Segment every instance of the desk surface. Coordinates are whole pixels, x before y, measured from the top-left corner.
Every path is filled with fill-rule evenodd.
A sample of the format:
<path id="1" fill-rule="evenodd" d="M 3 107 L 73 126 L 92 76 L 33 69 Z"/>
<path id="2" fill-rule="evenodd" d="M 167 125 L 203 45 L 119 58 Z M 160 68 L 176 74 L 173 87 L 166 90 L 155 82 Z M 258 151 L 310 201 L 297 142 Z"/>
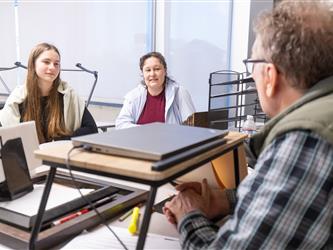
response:
<path id="1" fill-rule="evenodd" d="M 124 176 L 140 178 L 145 180 L 154 181 L 159 181 L 169 177 L 180 171 L 190 167 L 194 164 L 205 159 L 207 159 L 223 151 L 227 150 L 240 143 L 246 138 L 246 135 L 235 132 L 230 132 L 226 137 L 227 142 L 225 144 L 216 147 L 203 154 L 200 154 L 163 171 L 153 171 L 151 168 L 153 161 L 150 161 L 110 155 L 91 152 L 86 151 L 82 149 L 74 149 L 70 156 L 70 164 L 79 168 L 108 173 L 117 174 Z M 51 143 L 41 149 L 34 151 L 37 158 L 47 161 L 64 164 L 67 157 L 67 153 L 72 147 L 71 141 L 57 143 Z"/>
<path id="2" fill-rule="evenodd" d="M 175 227 L 169 223 L 166 219 L 164 215 L 155 212 L 152 215 L 151 221 L 149 229 L 149 233 L 157 234 L 162 235 L 168 237 L 178 237 L 178 233 Z M 148 190 L 148 186 L 141 184 L 120 180 L 107 177 L 99 176 L 94 175 L 80 172 L 80 174 L 88 177 L 111 182 L 139 189 Z M 26 249 L 26 244 L 19 242 L 7 237 L 0 235 L 0 249 Z M 168 197 L 176 192 L 174 188 L 170 184 L 166 184 L 157 190 L 156 203 Z M 130 222 L 131 218 L 130 216 L 125 220 L 121 222 L 117 219 L 122 215 L 120 215 L 112 219 L 111 218 L 109 225 L 114 227 L 127 228 Z M 117 241 L 109 231 L 109 236 L 110 246 L 103 247 L 103 249 L 112 249 L 109 247 L 115 244 L 113 242 Z M 8 227 L 4 224 L 0 225 L 7 230 L 8 235 L 11 235 L 17 233 L 17 231 L 13 231 L 12 227 Z M 101 225 L 88 230 L 95 232 L 96 230 L 100 230 L 105 226 Z M 43 168 L 39 168 L 37 172 L 43 172 L 50 168 L 46 166 L 41 167 Z M 63 245 L 68 242 L 64 242 L 64 243 L 52 249 L 61 249 Z M 144 210 L 145 206 L 140 209 L 140 213 L 143 215 Z M 129 233 L 127 237 L 132 237 Z M 90 236 L 86 232 L 85 235 Z M 28 233 L 27 236 L 26 240 L 28 240 Z M 91 245 L 91 242 L 86 243 Z M 40 201 L 33 201 L 38 203 Z M 163 247 L 159 248 L 163 250 Z M 139 220 L 142 222 L 142 219 Z"/>

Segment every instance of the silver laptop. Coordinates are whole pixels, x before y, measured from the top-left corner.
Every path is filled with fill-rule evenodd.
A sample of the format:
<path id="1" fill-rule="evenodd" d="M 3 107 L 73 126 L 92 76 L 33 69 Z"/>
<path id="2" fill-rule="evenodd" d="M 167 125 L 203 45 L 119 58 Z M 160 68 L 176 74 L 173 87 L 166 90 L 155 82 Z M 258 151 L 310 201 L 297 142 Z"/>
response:
<path id="1" fill-rule="evenodd" d="M 94 134 L 72 138 L 73 146 L 82 146 L 87 149 L 97 152 L 122 156 L 151 160 L 162 160 L 190 149 L 211 141 L 223 138 L 228 133 L 226 131 L 204 128 L 186 126 L 161 123 L 153 123 L 125 129 L 115 130 L 103 133 Z"/>
<path id="2" fill-rule="evenodd" d="M 34 157 L 34 151 L 39 148 L 39 144 L 35 124 L 35 121 L 21 123 L 17 125 L 5 127 L 0 127 L 0 136 L 2 137 L 2 141 L 4 144 L 7 140 L 12 139 L 19 137 L 22 139 L 22 142 L 30 174 L 33 175 L 36 168 L 42 165 L 42 161 Z M 2 163 L 0 160 L 0 182 L 5 180 L 4 172 L 3 171 Z"/>

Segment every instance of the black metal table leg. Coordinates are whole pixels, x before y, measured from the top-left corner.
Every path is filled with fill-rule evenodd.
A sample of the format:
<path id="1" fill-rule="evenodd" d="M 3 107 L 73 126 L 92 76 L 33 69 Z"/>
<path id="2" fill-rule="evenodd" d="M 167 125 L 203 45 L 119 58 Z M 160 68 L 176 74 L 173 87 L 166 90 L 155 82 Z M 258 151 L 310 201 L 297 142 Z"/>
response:
<path id="1" fill-rule="evenodd" d="M 56 171 L 56 167 L 51 167 L 47 178 L 42 197 L 39 207 L 36 219 L 34 225 L 32 229 L 31 235 L 29 243 L 29 249 L 31 250 L 35 249 L 36 240 L 37 240 L 41 225 L 47 202 L 50 192 L 51 188 L 55 175 Z"/>
<path id="2" fill-rule="evenodd" d="M 239 165 L 238 151 L 238 147 L 235 147 L 233 150 L 234 166 L 235 181 L 235 185 L 236 187 L 238 186 L 240 182 Z"/>
<path id="3" fill-rule="evenodd" d="M 156 195 L 157 189 L 157 187 L 153 186 L 152 185 L 149 194 L 148 201 L 146 202 L 146 206 L 142 224 L 142 227 L 141 225 L 139 236 L 136 248 L 138 250 L 142 250 L 144 247 L 146 237 L 149 226 L 150 221 L 151 217 L 152 210 L 154 203 Z"/>

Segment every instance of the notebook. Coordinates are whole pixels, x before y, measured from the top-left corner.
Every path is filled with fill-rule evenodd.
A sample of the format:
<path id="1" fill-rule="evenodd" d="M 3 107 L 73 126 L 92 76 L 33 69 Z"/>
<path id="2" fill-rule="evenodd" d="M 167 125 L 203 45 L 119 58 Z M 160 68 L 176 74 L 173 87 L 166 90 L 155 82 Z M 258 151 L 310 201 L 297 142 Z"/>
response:
<path id="1" fill-rule="evenodd" d="M 181 153 L 195 147 L 224 137 L 227 133 L 227 131 L 217 130 L 213 129 L 161 123 L 152 123 L 126 129 L 116 130 L 112 130 L 108 132 L 76 137 L 72 138 L 72 142 L 74 146 L 82 146 L 87 149 L 97 152 L 122 156 L 158 161 Z"/>
<path id="2" fill-rule="evenodd" d="M 42 161 L 34 157 L 34 151 L 39 148 L 39 144 L 35 125 L 34 121 L 27 122 L 21 123 L 17 125 L 5 127 L 0 127 L 0 135 L 2 138 L 3 143 L 10 139 L 18 138 L 19 136 L 22 140 L 22 142 L 24 149 L 25 155 L 30 174 L 33 175 L 36 168 L 42 165 Z M 3 182 L 5 179 L 1 160 L 0 163 L 0 182 Z"/>

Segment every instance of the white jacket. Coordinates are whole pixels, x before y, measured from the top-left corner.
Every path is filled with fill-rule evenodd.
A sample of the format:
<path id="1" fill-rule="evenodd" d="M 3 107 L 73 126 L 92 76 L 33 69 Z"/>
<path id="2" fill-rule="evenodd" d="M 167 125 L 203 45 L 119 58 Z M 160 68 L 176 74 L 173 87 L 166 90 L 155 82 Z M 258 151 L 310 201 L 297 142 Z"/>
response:
<path id="1" fill-rule="evenodd" d="M 182 124 L 189 116 L 195 112 L 195 109 L 190 95 L 187 90 L 182 87 L 172 80 L 168 80 L 166 84 L 165 95 L 166 100 L 165 109 L 165 123 L 172 124 Z M 132 127 L 136 125 L 142 112 L 146 102 L 147 94 L 147 90 L 145 86 L 140 83 L 136 88 L 132 90 L 127 94 L 126 94 L 123 106 L 116 120 L 116 128 L 119 129 Z"/>
<path id="2" fill-rule="evenodd" d="M 80 128 L 83 114 L 84 113 L 85 105 L 84 101 L 80 99 L 73 89 L 65 82 L 63 81 L 59 84 L 58 91 L 63 94 L 64 112 L 64 120 L 66 129 L 70 131 L 74 131 Z M 20 123 L 21 116 L 19 110 L 19 104 L 23 103 L 27 95 L 26 85 L 24 84 L 16 87 L 11 93 L 7 100 L 4 107 L 0 112 L 0 122 L 3 127 L 18 124 Z"/>

